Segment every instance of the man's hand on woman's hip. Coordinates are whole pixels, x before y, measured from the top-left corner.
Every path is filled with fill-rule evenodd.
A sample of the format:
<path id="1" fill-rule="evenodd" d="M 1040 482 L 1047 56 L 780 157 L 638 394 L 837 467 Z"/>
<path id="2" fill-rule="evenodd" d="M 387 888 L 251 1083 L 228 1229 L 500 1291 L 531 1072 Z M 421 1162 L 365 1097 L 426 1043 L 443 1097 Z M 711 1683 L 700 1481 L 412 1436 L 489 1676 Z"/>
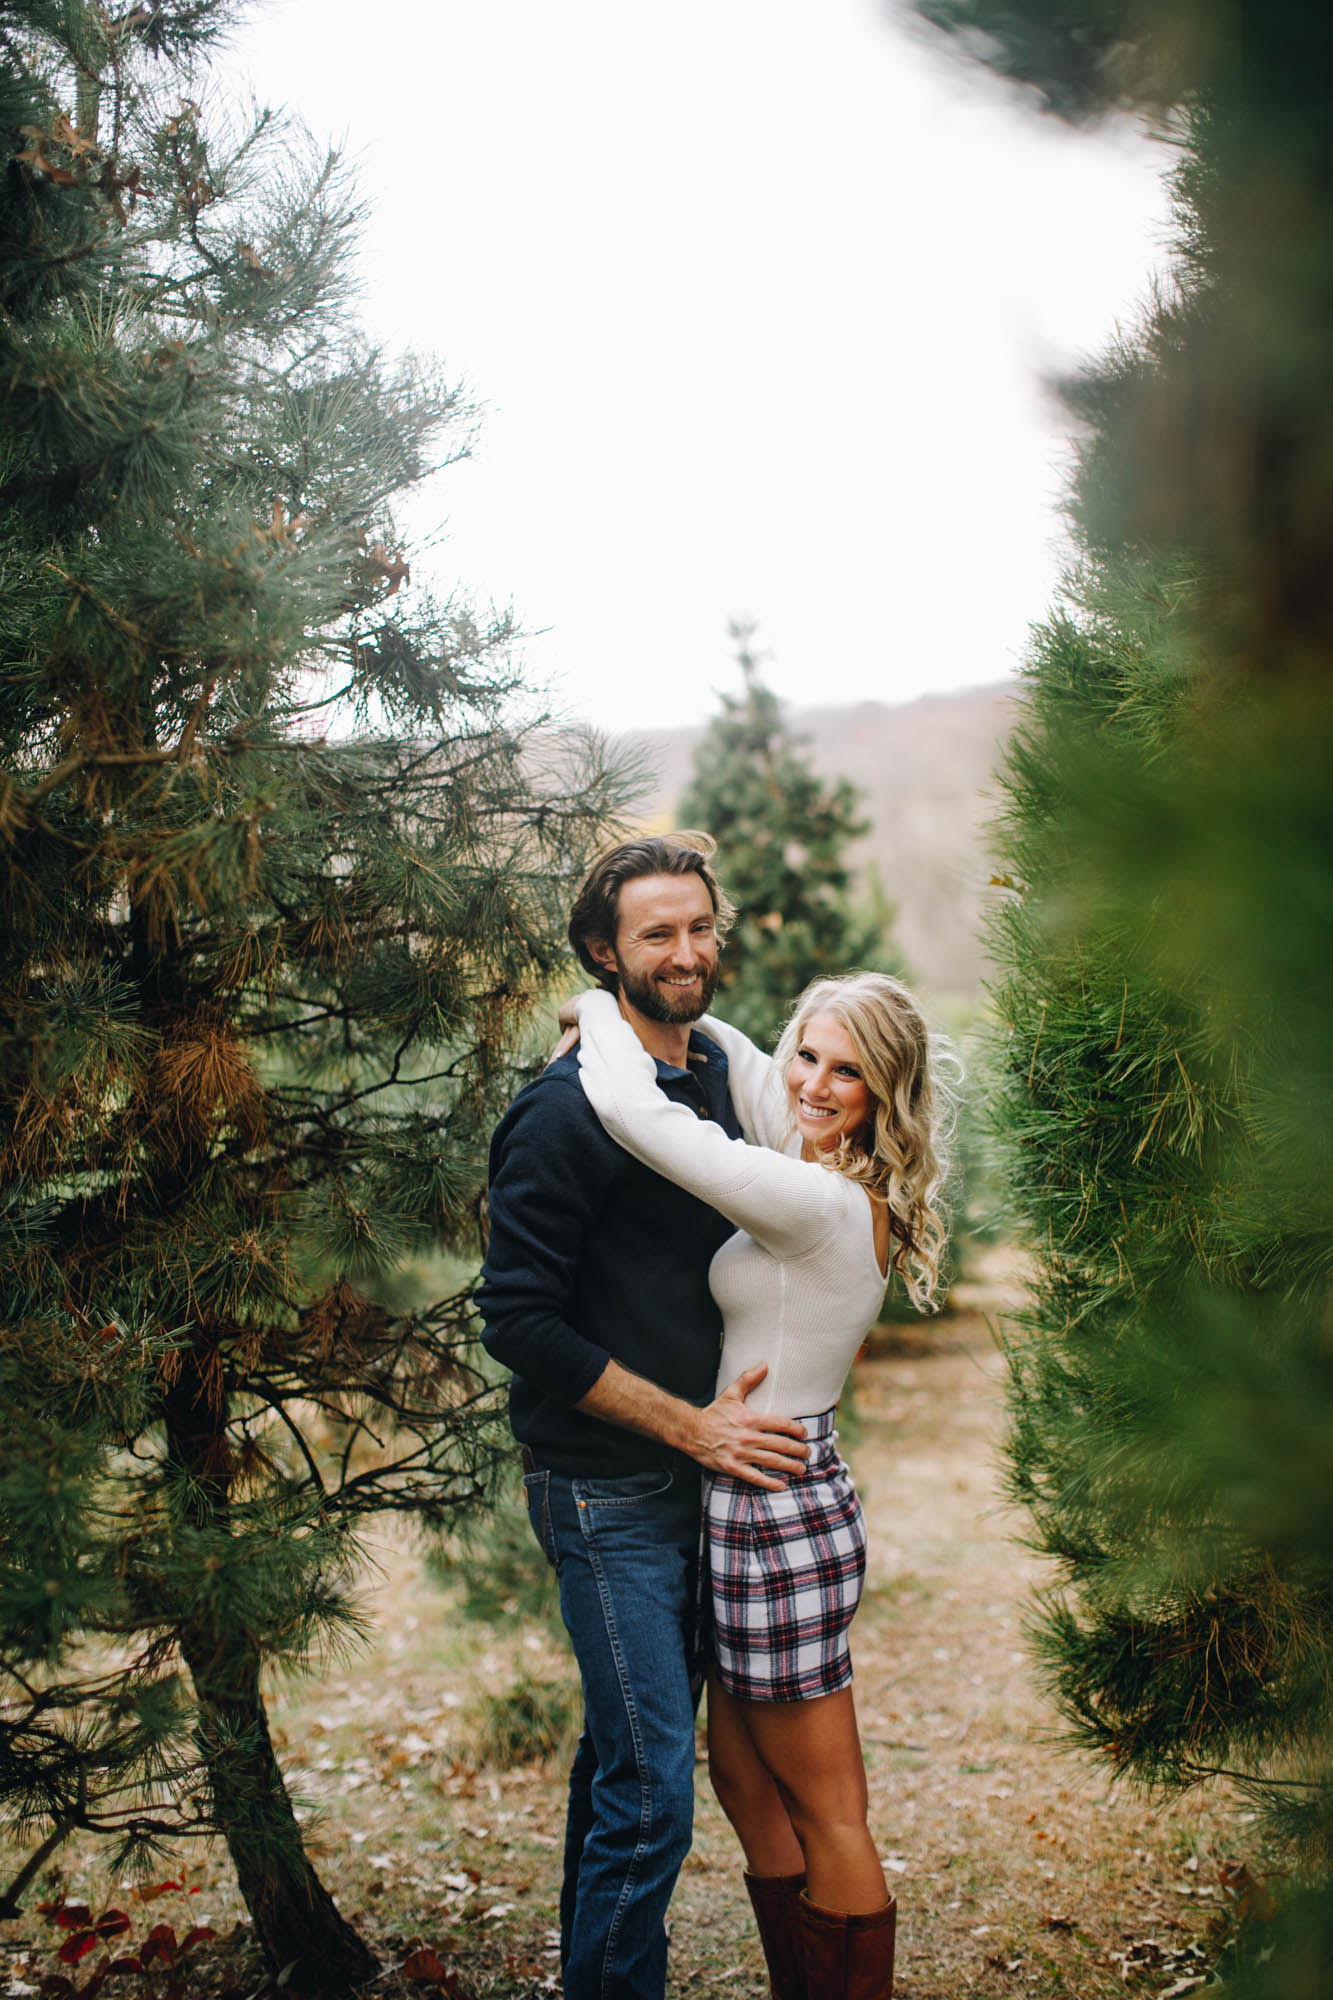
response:
<path id="1" fill-rule="evenodd" d="M 768 1373 L 765 1363 L 746 1370 L 703 1409 L 673 1395 L 610 1359 L 601 1376 L 576 1407 L 602 1420 L 657 1439 L 695 1459 L 707 1471 L 736 1478 L 769 1490 L 781 1490 L 792 1473 L 800 1473 L 809 1454 L 803 1426 L 796 1420 L 750 1410 L 746 1399 Z"/>
<path id="2" fill-rule="evenodd" d="M 810 1454 L 803 1425 L 797 1420 L 750 1410 L 747 1398 L 768 1373 L 766 1363 L 745 1370 L 709 1405 L 697 1414 L 702 1431 L 698 1443 L 687 1450 L 709 1471 L 724 1474 L 771 1490 L 784 1488 L 787 1475 L 801 1471 Z"/>

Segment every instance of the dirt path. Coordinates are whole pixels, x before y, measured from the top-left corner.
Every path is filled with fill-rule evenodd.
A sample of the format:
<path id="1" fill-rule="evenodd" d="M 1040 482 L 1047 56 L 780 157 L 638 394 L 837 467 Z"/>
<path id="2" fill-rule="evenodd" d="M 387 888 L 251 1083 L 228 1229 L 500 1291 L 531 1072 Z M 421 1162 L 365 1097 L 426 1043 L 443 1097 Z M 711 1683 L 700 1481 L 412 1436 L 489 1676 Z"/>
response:
<path id="1" fill-rule="evenodd" d="M 1129 1789 L 1111 1792 L 1097 1767 L 1050 1744 L 1053 1716 L 1035 1686 L 1021 1634 L 1024 1609 L 1042 1569 L 1014 1540 L 1023 1526 L 1000 1499 L 996 1452 L 1003 1372 L 984 1314 L 1002 1303 L 1008 1274 L 1001 1260 L 947 1320 L 888 1339 L 858 1366 L 854 1418 L 844 1438 L 869 1517 L 870 1581 L 854 1634 L 857 1697 L 867 1749 L 874 1825 L 900 1905 L 900 1993 L 904 2000 L 958 2000 L 965 1995 L 1087 2000 L 1126 1992 L 1185 1994 L 1223 1914 L 1217 1863 L 1243 1846 L 1247 1828 L 1224 1801 L 1191 1799 L 1157 1810 Z M 374 1650 L 324 1680 L 274 1689 L 279 1748 L 329 1885 L 392 1967 L 422 1943 L 436 1948 L 473 1995 L 508 2000 L 554 1991 L 554 1916 L 564 1790 L 559 1765 L 479 1769 L 478 1738 L 485 1699 L 523 1679 L 539 1691 L 567 1683 L 564 1643 L 514 1618 L 494 1628 L 469 1624 L 408 1549 L 388 1549 L 373 1608 L 381 1635 Z M 712 1801 L 700 1766 L 698 1834 L 672 1908 L 672 1995 L 757 1999 L 767 1991 L 732 1837 Z M 226 1869 L 214 1860 L 192 1875 L 188 1919 L 225 1931 L 243 1915 Z M 72 1856 L 59 1891 L 98 1904 L 119 1891 Z"/>

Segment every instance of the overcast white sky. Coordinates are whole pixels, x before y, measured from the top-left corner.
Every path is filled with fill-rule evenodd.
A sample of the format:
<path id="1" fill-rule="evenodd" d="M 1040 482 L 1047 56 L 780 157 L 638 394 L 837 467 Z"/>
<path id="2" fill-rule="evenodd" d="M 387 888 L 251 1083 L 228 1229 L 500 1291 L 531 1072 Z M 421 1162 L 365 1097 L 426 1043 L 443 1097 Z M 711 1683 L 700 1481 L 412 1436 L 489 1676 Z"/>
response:
<path id="1" fill-rule="evenodd" d="M 1077 136 L 1042 120 L 886 18 L 874 0 L 268 0 L 232 56 L 263 102 L 284 103 L 354 158 L 373 213 L 365 246 L 365 321 L 379 338 L 436 352 L 485 408 L 477 456 L 440 479 L 423 521 L 448 523 L 433 573 L 518 610 L 527 670 L 562 710 L 613 728 L 697 722 L 734 681 L 725 625 L 737 613 L 758 619 L 774 688 L 795 705 L 887 701 L 993 680 L 1012 670 L 1058 576 L 1064 419 L 1042 390 L 1042 375 L 1097 347 L 1142 298 L 1167 244 L 1163 149 L 1127 130 Z"/>

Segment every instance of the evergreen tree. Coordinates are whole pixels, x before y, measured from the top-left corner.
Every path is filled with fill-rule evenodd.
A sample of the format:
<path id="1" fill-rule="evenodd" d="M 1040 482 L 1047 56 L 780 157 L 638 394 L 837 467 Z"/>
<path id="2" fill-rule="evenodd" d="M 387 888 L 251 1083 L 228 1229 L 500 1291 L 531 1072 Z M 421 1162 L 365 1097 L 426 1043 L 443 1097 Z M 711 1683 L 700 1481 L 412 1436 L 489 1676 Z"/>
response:
<path id="1" fill-rule="evenodd" d="M 1226 1769 L 1292 1840 L 1308 1899 L 1284 1949 L 1228 1976 L 1228 1992 L 1326 1993 L 1333 1953 L 1333 1360 L 1329 1347 L 1333 1093 L 1333 462 L 1333 136 L 1324 93 L 1333 41 L 1329 13 L 1280 0 L 1261 10 L 1022 0 L 922 0 L 922 12 L 969 36 L 981 31 L 990 60 L 1073 119 L 1128 100 L 1175 113 L 1178 269 L 1138 331 L 1066 389 L 1085 428 L 1073 512 L 1081 560 L 1027 667 L 1027 715 L 1010 751 L 1005 839 L 1010 895 L 995 930 L 1007 1081 L 1001 1113 L 1014 1187 L 1038 1253 L 1036 1304 L 1012 1345 L 1012 1481 L 1062 1578 L 1044 1613 L 1041 1647 L 1067 1716 L 1116 1769 L 1157 1785 L 1185 1785 Z"/>
<path id="2" fill-rule="evenodd" d="M 724 695 L 722 713 L 711 723 L 695 749 L 691 779 L 676 812 L 681 824 L 704 827 L 719 841 L 721 877 L 738 914 L 723 955 L 717 1013 L 762 1044 L 771 1046 L 795 998 L 813 978 L 856 968 L 897 969 L 886 953 L 885 934 L 892 914 L 882 905 L 870 918 L 856 914 L 849 899 L 852 877 L 845 855 L 848 845 L 867 831 L 853 786 L 843 778 L 829 785 L 815 773 L 783 715 L 780 701 L 761 681 L 752 624 L 737 622 L 730 628 L 744 682 L 740 695 Z"/>
<path id="3" fill-rule="evenodd" d="M 374 1964 L 307 1861 L 266 1725 L 260 1670 L 308 1660 L 354 1636 L 357 1529 L 385 1508 L 444 1523 L 480 1489 L 495 1434 L 492 1396 L 468 1365 L 466 1296 L 401 1309 L 391 1276 L 406 1251 L 474 1247 L 485 1138 L 525 1010 L 562 960 L 565 885 L 606 835 L 619 781 L 589 749 L 542 753 L 504 723 L 509 622 L 411 591 L 392 502 L 466 443 L 465 410 L 428 368 L 367 352 L 344 316 L 357 209 L 339 169 L 269 117 L 227 135 L 199 109 L 201 67 L 234 9 L 224 0 L 165 0 L 115 13 L 92 0 L 20 0 L 0 21 L 0 577 L 0 1284 L 0 1816 L 39 1844 L 5 1901 L 7 1915 L 51 1847 L 76 1827 L 111 1837 L 124 1858 L 179 1835 L 222 1831 L 268 1958 L 304 1990 L 342 1991 Z"/>

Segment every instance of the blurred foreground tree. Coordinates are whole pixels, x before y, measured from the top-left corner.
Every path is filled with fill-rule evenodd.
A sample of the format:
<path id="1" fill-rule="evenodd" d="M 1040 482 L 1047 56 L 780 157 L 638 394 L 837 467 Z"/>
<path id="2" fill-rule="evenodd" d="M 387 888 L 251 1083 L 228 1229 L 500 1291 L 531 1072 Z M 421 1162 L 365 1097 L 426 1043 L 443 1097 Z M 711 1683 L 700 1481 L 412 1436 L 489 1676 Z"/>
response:
<path id="1" fill-rule="evenodd" d="M 738 911 L 723 957 L 716 1012 L 765 1047 L 771 1047 L 796 996 L 815 977 L 866 966 L 888 971 L 899 969 L 885 938 L 892 911 L 861 916 L 851 906 L 847 846 L 867 830 L 853 786 L 843 778 L 829 785 L 814 772 L 776 697 L 761 681 L 752 624 L 736 622 L 730 628 L 744 682 L 740 695 L 724 695 L 722 713 L 708 726 L 695 749 L 691 779 L 676 811 L 680 824 L 704 827 L 718 840 L 721 878 Z"/>
<path id="2" fill-rule="evenodd" d="M 564 883 L 608 833 L 619 779 L 565 742 L 557 770 L 506 724 L 508 621 L 411 595 L 390 504 L 467 441 L 459 402 L 419 364 L 391 365 L 359 344 L 343 313 L 357 211 L 337 166 L 266 115 L 245 130 L 206 129 L 200 73 L 232 11 L 226 0 L 168 0 L 115 12 L 90 0 L 21 0 L 0 23 L 0 576 L 0 1272 L 0 1817 L 21 1836 L 46 1835 L 7 1895 L 4 1915 L 62 1836 L 89 1828 L 131 1860 L 176 1835 L 222 1831 L 268 1958 L 301 1990 L 338 1993 L 374 1967 L 310 1868 L 269 1737 L 259 1679 L 266 1662 L 301 1663 L 356 1634 L 351 1587 L 360 1522 L 385 1508 L 441 1523 L 479 1491 L 493 1439 L 491 1399 L 466 1363 L 467 1298 L 395 1311 L 385 1277 L 408 1250 L 474 1243 L 485 1133 L 525 1009 L 562 958 Z"/>
<path id="3" fill-rule="evenodd" d="M 1140 100 L 1175 137 L 1177 268 L 1136 333 L 1065 389 L 1084 432 L 1073 509 L 1081 560 L 1027 667 L 1027 717 L 1010 751 L 1005 839 L 1010 895 L 993 933 L 1007 1041 L 1004 1122 L 1015 1189 L 1038 1251 L 1037 1302 L 1012 1347 L 1012 1481 L 1065 1580 L 1044 1611 L 1041 1646 L 1065 1713 L 1117 1770 L 1169 1788 L 1227 1771 L 1292 1842 L 1304 1891 L 1283 1946 L 1232 1969 L 1226 1990 L 1306 1997 L 1329 1992 L 1333 1829 L 1333 1369 L 1329 1288 L 1333 1227 L 1333 373 L 1333 124 L 1327 113 L 1333 16 L 1291 1 L 1234 9 L 1125 0 L 919 0 L 922 13 L 981 43 L 993 63 L 1074 119 Z"/>

